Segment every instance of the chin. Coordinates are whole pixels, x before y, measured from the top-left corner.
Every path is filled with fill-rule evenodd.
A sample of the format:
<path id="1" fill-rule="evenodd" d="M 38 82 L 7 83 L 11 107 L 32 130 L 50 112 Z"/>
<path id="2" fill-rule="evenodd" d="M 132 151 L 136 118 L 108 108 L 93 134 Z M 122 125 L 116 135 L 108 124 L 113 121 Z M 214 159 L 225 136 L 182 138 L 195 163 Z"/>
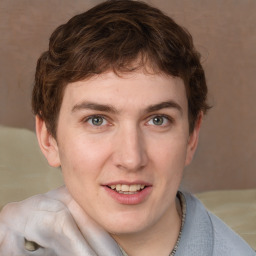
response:
<path id="1" fill-rule="evenodd" d="M 148 225 L 149 227 L 151 222 L 150 220 L 146 218 L 133 213 L 134 214 L 118 214 L 118 216 L 112 215 L 108 217 L 110 218 L 104 218 L 104 220 L 102 224 L 101 225 L 108 233 L 118 235 L 125 235 L 143 232 L 143 231 L 147 229 Z"/>
<path id="2" fill-rule="evenodd" d="M 111 235 L 118 236 L 122 237 L 120 236 L 126 236 L 142 233 L 147 229 L 144 227 L 131 227 L 123 226 L 119 226 L 117 227 L 113 227 L 110 229 L 106 231 Z"/>

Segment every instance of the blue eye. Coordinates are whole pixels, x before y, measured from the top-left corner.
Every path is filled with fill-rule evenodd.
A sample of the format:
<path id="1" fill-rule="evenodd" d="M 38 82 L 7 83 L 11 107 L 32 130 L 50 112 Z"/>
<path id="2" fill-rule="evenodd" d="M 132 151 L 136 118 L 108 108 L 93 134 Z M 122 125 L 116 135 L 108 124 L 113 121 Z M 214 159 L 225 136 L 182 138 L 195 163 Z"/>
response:
<path id="1" fill-rule="evenodd" d="M 104 125 L 106 121 L 103 117 L 99 116 L 91 116 L 93 117 L 89 117 L 87 120 L 87 122 L 94 126 L 99 126 Z"/>
<path id="2" fill-rule="evenodd" d="M 164 122 L 164 118 L 159 116 L 157 116 L 152 119 L 154 120 L 152 120 L 155 125 L 162 125 Z"/>
<path id="3" fill-rule="evenodd" d="M 169 120 L 167 117 L 163 116 L 155 116 L 149 120 L 148 124 L 158 126 L 162 126 L 167 124 Z"/>

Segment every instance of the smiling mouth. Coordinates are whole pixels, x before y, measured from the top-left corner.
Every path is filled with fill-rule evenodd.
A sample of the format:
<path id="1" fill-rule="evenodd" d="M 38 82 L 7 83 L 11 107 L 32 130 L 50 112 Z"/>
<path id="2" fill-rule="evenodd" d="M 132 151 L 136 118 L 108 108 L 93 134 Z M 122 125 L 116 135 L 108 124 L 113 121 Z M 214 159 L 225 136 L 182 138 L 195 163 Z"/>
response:
<path id="1" fill-rule="evenodd" d="M 117 185 L 113 185 L 107 186 L 111 189 L 117 192 L 117 193 L 124 194 L 135 194 L 143 190 L 146 186 L 141 184 L 125 185 L 127 184 L 115 184 Z"/>

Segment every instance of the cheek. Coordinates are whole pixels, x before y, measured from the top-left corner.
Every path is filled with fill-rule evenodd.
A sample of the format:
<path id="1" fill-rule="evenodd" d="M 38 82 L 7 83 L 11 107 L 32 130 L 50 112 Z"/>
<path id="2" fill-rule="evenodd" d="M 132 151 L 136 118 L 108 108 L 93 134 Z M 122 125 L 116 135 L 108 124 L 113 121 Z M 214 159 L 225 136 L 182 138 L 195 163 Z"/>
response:
<path id="1" fill-rule="evenodd" d="M 158 176 L 157 181 L 159 186 L 163 192 L 170 191 L 178 189 L 181 181 L 186 160 L 187 142 L 183 137 L 176 138 L 170 138 L 161 144 L 163 145 L 156 148 L 155 146 L 153 151 L 151 151 L 151 155 L 154 159 L 154 168 L 157 172 L 154 174 Z"/>
<path id="2" fill-rule="evenodd" d="M 62 166 L 69 165 L 69 167 L 76 167 L 74 166 L 80 167 L 84 164 L 82 163 L 87 163 L 87 165 L 96 164 L 105 154 L 106 156 L 106 149 L 103 145 L 93 141 L 87 138 L 83 138 L 82 136 L 77 136 L 77 138 L 72 138 L 72 140 L 68 140 L 68 139 L 65 140 L 65 144 L 60 147 L 60 158 Z"/>
<path id="3" fill-rule="evenodd" d="M 161 141 L 162 142 L 157 144 L 153 141 L 151 148 L 151 156 L 156 159 L 156 160 L 159 164 L 164 166 L 167 168 L 177 167 L 181 167 L 183 168 L 185 164 L 187 152 L 187 142 L 185 138 L 184 140 L 184 136 L 178 136 L 176 137 L 165 138 Z M 154 146 L 156 145 L 160 145 L 158 147 Z"/>
<path id="4" fill-rule="evenodd" d="M 60 150 L 60 155 L 62 172 L 65 184 L 72 196 L 75 200 L 83 209 L 88 210 L 87 207 L 92 207 L 91 204 L 92 198 L 96 200 L 96 196 L 95 185 L 98 184 L 98 177 L 99 177 L 102 164 L 100 161 L 104 152 L 97 148 L 96 145 L 91 145 L 87 143 L 82 143 L 82 140 L 75 141 L 73 139 L 72 142 L 66 142 L 67 147 L 63 146 Z"/>
<path id="5" fill-rule="evenodd" d="M 92 178 L 94 182 L 95 182 L 100 174 L 102 169 L 110 154 L 110 149 L 107 143 L 98 143 L 87 138 L 85 139 L 80 137 L 76 139 L 73 138 L 71 141 L 66 140 L 64 145 L 59 148 L 61 165 L 64 178 L 67 186 L 72 183 L 73 186 L 78 186 L 84 187 L 84 184 L 90 184 L 86 186 L 88 187 L 92 182 Z"/>

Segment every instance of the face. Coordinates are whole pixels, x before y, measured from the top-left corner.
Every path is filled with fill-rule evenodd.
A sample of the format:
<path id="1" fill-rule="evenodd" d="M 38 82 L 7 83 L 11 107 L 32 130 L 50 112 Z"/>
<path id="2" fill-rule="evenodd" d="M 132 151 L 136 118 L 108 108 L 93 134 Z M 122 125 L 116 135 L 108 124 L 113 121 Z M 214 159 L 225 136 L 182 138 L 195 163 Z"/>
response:
<path id="1" fill-rule="evenodd" d="M 59 116 L 56 141 L 50 139 L 53 146 L 49 152 L 45 154 L 51 166 L 61 165 L 65 183 L 74 199 L 78 202 L 85 212 L 110 233 L 115 234 L 127 234 L 148 231 L 162 224 L 166 217 L 170 218 L 176 214 L 175 198 L 182 176 L 184 166 L 189 164 L 195 149 L 198 135 L 197 129 L 189 135 L 188 114 L 188 108 L 185 87 L 182 79 L 161 75 L 149 75 L 139 72 L 117 77 L 112 71 L 90 79 L 69 84 L 66 88 Z"/>

